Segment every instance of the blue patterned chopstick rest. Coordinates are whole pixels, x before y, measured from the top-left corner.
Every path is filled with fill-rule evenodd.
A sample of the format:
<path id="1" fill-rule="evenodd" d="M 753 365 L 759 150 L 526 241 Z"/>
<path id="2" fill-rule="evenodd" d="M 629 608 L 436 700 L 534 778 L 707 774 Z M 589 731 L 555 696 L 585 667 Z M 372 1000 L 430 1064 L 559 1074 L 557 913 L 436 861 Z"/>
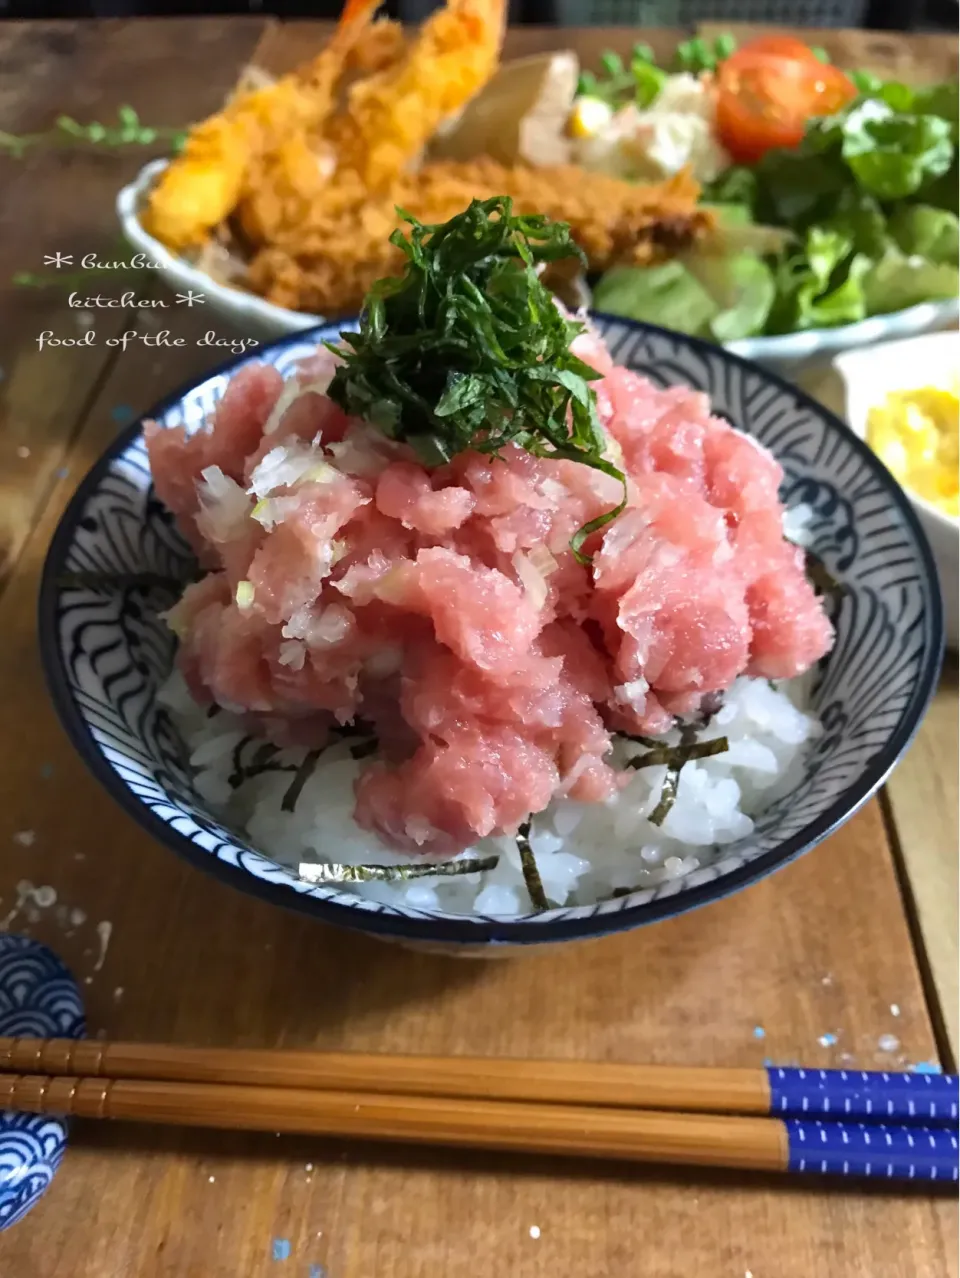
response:
<path id="1" fill-rule="evenodd" d="M 787 1132 L 789 1153 L 788 1171 L 874 1177 L 884 1179 L 958 1182 L 958 1132 L 945 1127 L 895 1126 L 829 1121 L 788 1119 L 783 1122 Z"/>
<path id="2" fill-rule="evenodd" d="M 808 1069 L 767 1067 L 771 1095 L 770 1114 L 776 1117 L 847 1119 L 872 1122 L 942 1125 L 957 1125 L 960 1094 L 957 1076 L 873 1071 Z"/>

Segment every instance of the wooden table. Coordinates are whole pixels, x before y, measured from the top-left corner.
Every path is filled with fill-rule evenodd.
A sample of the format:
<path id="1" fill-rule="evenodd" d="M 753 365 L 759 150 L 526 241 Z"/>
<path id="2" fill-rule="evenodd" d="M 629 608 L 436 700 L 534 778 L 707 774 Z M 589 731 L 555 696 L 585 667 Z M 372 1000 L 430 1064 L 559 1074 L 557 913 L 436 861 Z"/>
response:
<path id="1" fill-rule="evenodd" d="M 37 350 L 38 333 L 81 334 L 62 290 L 15 290 L 6 283 L 16 271 L 42 272 L 44 254 L 111 253 L 114 192 L 144 158 L 46 153 L 0 163 L 0 533 L 2 606 L 0 824 L 2 925 L 45 939 L 75 968 L 87 1002 L 92 1035 L 202 1043 L 503 1054 L 699 1063 L 891 1064 L 951 1058 L 945 1025 L 956 1035 L 956 668 L 883 803 L 872 802 L 837 836 L 786 870 L 726 902 L 628 936 L 501 962 L 449 961 L 338 933 L 234 892 L 186 866 L 145 836 L 90 779 L 56 723 L 43 689 L 33 622 L 38 573 L 55 524 L 75 484 L 122 423 L 219 357 L 204 348 L 108 350 L 106 336 L 159 326 L 149 312 L 97 311 L 98 346 Z M 340 1144 L 329 1140 L 78 1124 L 52 1190 L 26 1221 L 0 1236 L 0 1274 L 7 1278 L 256 1278 L 260 1275 L 343 1278 L 470 1278 L 482 1274 L 592 1278 L 843 1278 L 957 1274 L 956 1210 L 949 1198 L 776 1179 Z M 99 120 L 131 101 L 148 123 L 185 123 L 213 110 L 250 56 L 276 69 L 294 63 L 322 39 L 320 26 L 279 27 L 255 19 L 0 25 L 0 127 L 12 133 L 45 129 L 59 112 Z M 822 40 L 849 57 L 933 76 L 953 71 L 957 42 L 833 32 Z M 588 60 L 650 32 L 524 32 L 511 37 L 509 54 L 573 42 Z M 192 310 L 176 312 L 177 332 L 195 339 L 212 324 Z M 57 905 L 37 911 L 22 885 L 53 885 Z M 878 1040 L 893 1033 L 900 1047 L 885 1055 Z M 675 36 L 652 33 L 664 50 Z"/>

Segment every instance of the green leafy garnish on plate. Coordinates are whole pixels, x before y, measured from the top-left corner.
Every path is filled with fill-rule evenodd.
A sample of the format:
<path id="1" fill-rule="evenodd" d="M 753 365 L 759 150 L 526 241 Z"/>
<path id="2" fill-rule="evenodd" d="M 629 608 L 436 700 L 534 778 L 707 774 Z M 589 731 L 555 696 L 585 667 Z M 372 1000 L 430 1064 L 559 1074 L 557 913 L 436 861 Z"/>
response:
<path id="1" fill-rule="evenodd" d="M 426 466 L 441 465 L 466 448 L 495 455 L 512 442 L 537 456 L 577 461 L 615 477 L 625 489 L 621 503 L 580 529 L 570 545 L 581 562 L 583 541 L 618 516 L 627 501 L 624 473 L 603 455 L 608 444 L 596 412 L 596 396 L 589 384 L 600 375 L 570 352 L 570 344 L 585 326 L 563 315 L 537 273 L 537 265 L 583 255 L 566 226 L 541 216 L 513 216 L 511 199 L 502 195 L 472 204 L 445 224 L 429 226 L 404 213 L 410 232 L 395 231 L 391 239 L 408 258 L 402 277 L 379 280 L 367 296 L 358 332 L 342 334 L 344 363 L 337 370 L 328 394 L 349 413 L 366 419 L 389 437 L 407 442 Z"/>
<path id="2" fill-rule="evenodd" d="M 614 108 L 631 102 L 641 109 L 653 104 L 670 74 L 684 72 L 695 75 L 715 71 L 719 63 L 736 51 L 738 41 L 730 34 L 723 34 L 711 43 L 698 37 L 678 43 L 669 68 L 658 67 L 654 50 L 645 42 L 634 45 L 627 63 L 615 52 L 606 52 L 600 59 L 601 73 L 597 75 L 588 71 L 581 73 L 576 95 L 600 99 Z"/>
<path id="3" fill-rule="evenodd" d="M 84 124 L 67 115 L 58 116 L 53 128 L 44 132 L 31 134 L 11 134 L 0 130 L 0 152 L 6 152 L 16 158 L 21 158 L 29 151 L 38 147 L 49 146 L 58 147 L 87 146 L 102 150 L 121 148 L 132 145 L 148 146 L 160 141 L 167 141 L 174 152 L 181 150 L 186 137 L 186 130 L 178 128 L 144 126 L 133 106 L 123 105 L 118 108 L 116 124 L 105 124 L 95 121 Z"/>

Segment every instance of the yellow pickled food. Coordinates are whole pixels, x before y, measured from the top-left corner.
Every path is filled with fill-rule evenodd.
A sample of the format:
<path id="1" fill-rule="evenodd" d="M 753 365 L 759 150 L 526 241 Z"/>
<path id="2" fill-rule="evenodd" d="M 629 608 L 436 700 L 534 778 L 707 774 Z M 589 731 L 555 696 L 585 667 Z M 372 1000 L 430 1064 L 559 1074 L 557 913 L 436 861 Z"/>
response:
<path id="1" fill-rule="evenodd" d="M 949 389 L 932 386 L 890 393 L 883 404 L 872 409 L 868 418 L 867 440 L 871 447 L 901 484 L 951 517 L 958 518 L 958 437 L 960 433 L 960 378 L 956 378 Z"/>

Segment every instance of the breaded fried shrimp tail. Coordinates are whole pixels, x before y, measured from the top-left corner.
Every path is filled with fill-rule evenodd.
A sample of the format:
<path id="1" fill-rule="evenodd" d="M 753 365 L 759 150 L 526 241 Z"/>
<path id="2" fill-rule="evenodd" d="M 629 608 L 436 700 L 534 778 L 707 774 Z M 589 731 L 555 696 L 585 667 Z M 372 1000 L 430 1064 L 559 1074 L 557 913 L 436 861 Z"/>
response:
<path id="1" fill-rule="evenodd" d="M 419 155 L 440 124 L 457 113 L 486 84 L 498 66 L 504 31 L 506 0 L 451 0 L 427 20 L 404 59 L 396 65 L 350 87 L 344 119 L 334 121 L 332 134 L 341 167 L 355 170 L 372 190 L 382 189 L 405 170 Z"/>
<path id="2" fill-rule="evenodd" d="M 183 151 L 171 164 L 151 195 L 141 219 L 147 231 L 169 247 L 178 250 L 202 243 L 211 231 L 229 216 L 240 198 L 249 168 L 294 132 L 317 131 L 332 110 L 336 88 L 347 57 L 369 23 L 382 0 L 348 0 L 331 43 L 306 67 L 265 87 L 237 95 L 223 110 L 191 130 Z"/>

